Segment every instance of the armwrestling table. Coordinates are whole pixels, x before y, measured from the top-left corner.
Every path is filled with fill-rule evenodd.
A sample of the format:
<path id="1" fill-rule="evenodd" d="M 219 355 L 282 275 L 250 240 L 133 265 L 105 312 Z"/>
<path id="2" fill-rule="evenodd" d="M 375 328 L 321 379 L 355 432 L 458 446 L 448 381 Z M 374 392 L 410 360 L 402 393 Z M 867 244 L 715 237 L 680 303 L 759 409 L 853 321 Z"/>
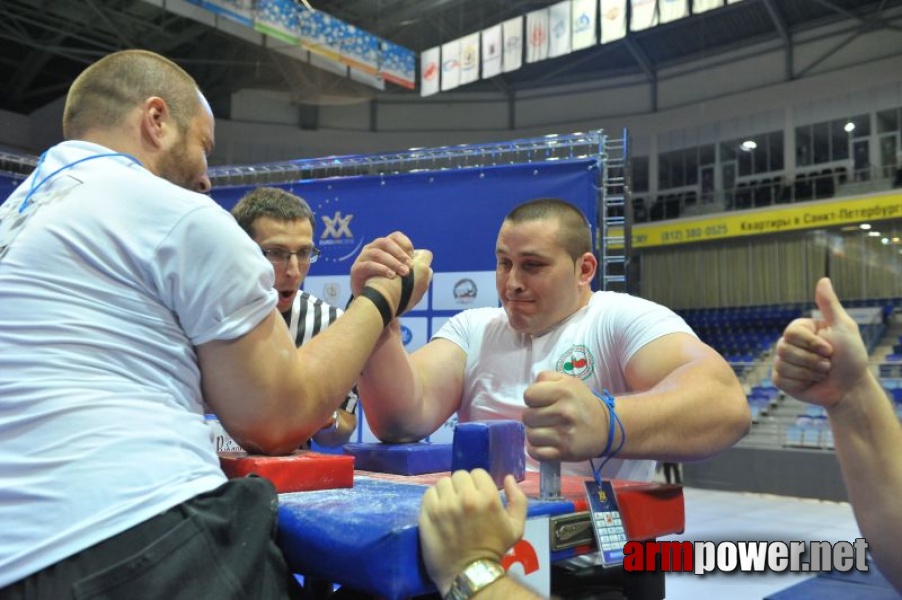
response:
<path id="1" fill-rule="evenodd" d="M 422 497 L 428 486 L 447 473 L 407 476 L 355 470 L 352 488 L 346 488 L 279 494 L 279 542 L 291 570 L 309 579 L 330 582 L 389 600 L 399 600 L 435 592 L 420 557 L 417 521 Z M 528 519 L 548 518 L 550 563 L 595 552 L 595 542 L 589 519 L 582 478 L 562 476 L 562 500 L 539 501 L 538 473 L 528 473 L 520 485 L 529 498 Z M 682 487 L 675 485 L 614 480 L 613 484 L 629 540 L 648 540 L 683 531 L 685 520 Z M 663 599 L 663 573 L 624 573 L 620 566 L 605 571 L 618 571 L 622 577 L 652 591 L 629 596 Z M 556 592 L 552 577 L 552 594 Z"/>

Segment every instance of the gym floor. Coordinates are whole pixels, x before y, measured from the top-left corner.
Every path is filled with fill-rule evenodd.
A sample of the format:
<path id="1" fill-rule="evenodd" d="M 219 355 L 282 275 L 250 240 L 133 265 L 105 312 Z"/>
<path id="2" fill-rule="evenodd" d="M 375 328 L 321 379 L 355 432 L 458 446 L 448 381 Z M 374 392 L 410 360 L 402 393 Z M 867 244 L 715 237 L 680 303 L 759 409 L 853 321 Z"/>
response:
<path id="1" fill-rule="evenodd" d="M 827 541 L 833 543 L 844 540 L 852 542 L 861 535 L 853 515 L 851 506 L 847 503 L 758 494 L 710 490 L 686 487 L 684 491 L 686 512 L 686 530 L 683 534 L 665 537 L 661 540 L 730 542 L 749 541 Z M 760 600 L 812 577 L 812 573 L 743 573 L 735 572 L 698 575 L 691 573 L 668 573 L 665 578 L 667 600 L 695 600 L 701 598 L 722 598 L 732 600 Z"/>

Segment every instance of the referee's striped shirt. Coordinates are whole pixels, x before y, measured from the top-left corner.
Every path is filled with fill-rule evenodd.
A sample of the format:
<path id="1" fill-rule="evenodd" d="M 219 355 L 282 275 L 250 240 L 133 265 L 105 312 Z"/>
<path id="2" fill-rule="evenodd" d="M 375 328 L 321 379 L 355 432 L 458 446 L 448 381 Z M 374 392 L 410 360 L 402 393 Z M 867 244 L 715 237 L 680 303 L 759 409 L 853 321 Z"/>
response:
<path id="1" fill-rule="evenodd" d="M 306 292 L 301 291 L 296 295 L 290 310 L 282 313 L 283 318 L 288 326 L 298 348 L 308 342 L 335 321 L 344 311 Z M 355 388 L 348 392 L 347 398 L 341 407 L 346 411 L 353 414 L 356 409 L 358 396 Z"/>

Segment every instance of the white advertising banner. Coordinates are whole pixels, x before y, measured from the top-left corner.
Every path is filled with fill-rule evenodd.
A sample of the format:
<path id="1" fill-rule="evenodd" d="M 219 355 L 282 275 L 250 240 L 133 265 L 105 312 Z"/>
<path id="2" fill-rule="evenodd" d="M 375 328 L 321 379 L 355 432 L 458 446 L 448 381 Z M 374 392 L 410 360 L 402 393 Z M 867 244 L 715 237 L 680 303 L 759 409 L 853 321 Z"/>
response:
<path id="1" fill-rule="evenodd" d="M 460 84 L 462 85 L 474 82 L 479 79 L 480 45 L 480 37 L 479 32 L 460 38 Z"/>
<path id="2" fill-rule="evenodd" d="M 482 30 L 481 37 L 482 67 L 482 78 L 487 79 L 495 76 L 501 73 L 502 61 L 502 28 L 501 24 Z"/>
<path id="3" fill-rule="evenodd" d="M 602 44 L 612 42 L 624 38 L 626 34 L 626 4 L 627 0 L 600 0 L 600 24 L 601 36 L 600 40 Z"/>
<path id="4" fill-rule="evenodd" d="M 658 23 L 657 4 L 656 0 L 630 0 L 631 11 L 630 24 L 630 31 L 641 31 L 657 25 Z"/>
<path id="5" fill-rule="evenodd" d="M 441 90 L 445 91 L 453 89 L 460 85 L 460 40 L 455 40 L 441 45 Z"/>
<path id="6" fill-rule="evenodd" d="M 502 23 L 503 39 L 503 55 L 502 68 L 503 72 L 509 72 L 521 68 L 523 58 L 523 16 L 518 16 Z"/>
<path id="7" fill-rule="evenodd" d="M 571 0 L 564 0 L 549 7 L 549 57 L 558 57 L 571 53 Z"/>
<path id="8" fill-rule="evenodd" d="M 700 14 L 724 6 L 724 0 L 693 0 L 692 5 L 692 10 L 693 14 Z"/>
<path id="9" fill-rule="evenodd" d="M 527 14 L 526 21 L 526 62 L 531 63 L 547 59 L 549 47 L 549 13 L 548 9 L 540 9 Z"/>
<path id="10" fill-rule="evenodd" d="M 571 17 L 571 46 L 573 51 L 584 49 L 592 46 L 597 43 L 597 12 L 598 4 L 597 0 L 572 0 Z"/>
<path id="11" fill-rule="evenodd" d="M 439 92 L 440 72 L 440 47 L 434 47 L 422 52 L 420 61 L 421 65 L 421 80 L 420 84 L 421 92 L 421 96 L 429 96 Z"/>
<path id="12" fill-rule="evenodd" d="M 688 4 L 687 0 L 659 0 L 658 8 L 659 10 L 660 22 L 663 24 L 687 17 L 689 13 Z"/>

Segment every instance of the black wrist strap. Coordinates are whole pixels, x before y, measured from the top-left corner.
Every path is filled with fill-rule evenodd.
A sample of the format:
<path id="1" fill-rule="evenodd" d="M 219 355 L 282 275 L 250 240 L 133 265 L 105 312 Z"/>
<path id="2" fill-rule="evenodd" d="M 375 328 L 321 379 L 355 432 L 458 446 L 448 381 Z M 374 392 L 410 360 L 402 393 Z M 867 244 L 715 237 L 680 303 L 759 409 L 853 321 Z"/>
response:
<path id="1" fill-rule="evenodd" d="M 383 327 L 387 326 L 393 318 L 392 310 L 388 302 L 382 294 L 374 288 L 367 286 L 365 286 L 361 292 L 359 297 L 365 297 L 373 303 L 378 310 L 383 320 Z"/>
<path id="2" fill-rule="evenodd" d="M 399 316 L 406 311 L 414 288 L 414 272 L 412 267 L 407 274 L 401 278 L 401 294 L 397 314 Z"/>

